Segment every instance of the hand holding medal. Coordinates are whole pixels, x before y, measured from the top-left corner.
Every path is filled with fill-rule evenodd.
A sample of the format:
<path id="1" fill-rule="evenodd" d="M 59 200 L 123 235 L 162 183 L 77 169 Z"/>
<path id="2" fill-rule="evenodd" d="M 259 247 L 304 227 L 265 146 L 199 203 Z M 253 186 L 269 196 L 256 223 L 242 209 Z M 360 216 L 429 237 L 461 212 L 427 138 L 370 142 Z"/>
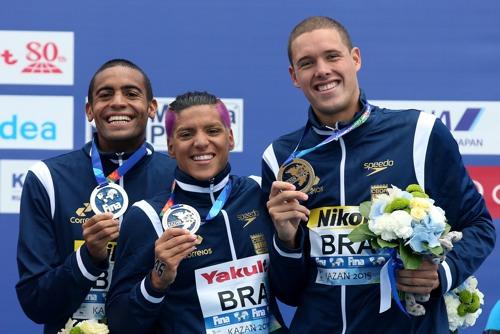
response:
<path id="1" fill-rule="evenodd" d="M 174 282 L 177 274 L 177 269 L 181 261 L 196 249 L 197 239 L 196 235 L 192 234 L 188 230 L 181 228 L 168 228 L 155 243 L 155 263 L 152 269 L 151 280 L 153 287 L 158 290 L 165 290 L 168 286 Z"/>
<path id="2" fill-rule="evenodd" d="M 275 181 L 272 185 L 269 200 L 267 203 L 268 210 L 276 229 L 278 238 L 285 243 L 288 248 L 296 248 L 295 239 L 298 227 L 300 221 L 307 221 L 310 212 L 306 207 L 300 204 L 301 201 L 305 201 L 308 199 L 308 195 L 303 192 L 295 190 L 295 186 L 292 184 L 287 182 Z"/>
<path id="3" fill-rule="evenodd" d="M 105 213 L 101 214 L 96 214 L 82 225 L 83 230 L 82 234 L 85 241 L 85 246 L 93 259 L 97 262 L 100 262 L 106 259 L 108 255 L 108 250 L 107 246 L 108 242 L 112 241 L 117 239 L 119 234 L 119 223 L 117 219 L 113 219 L 112 213 Z"/>

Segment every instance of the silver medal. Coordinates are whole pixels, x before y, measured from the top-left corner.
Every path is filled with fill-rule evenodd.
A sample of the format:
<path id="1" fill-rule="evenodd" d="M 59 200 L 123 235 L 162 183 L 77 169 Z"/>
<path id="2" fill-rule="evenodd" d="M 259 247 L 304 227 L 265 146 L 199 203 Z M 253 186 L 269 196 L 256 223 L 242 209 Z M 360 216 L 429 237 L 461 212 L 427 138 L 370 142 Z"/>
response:
<path id="1" fill-rule="evenodd" d="M 169 208 L 164 214 L 162 220 L 162 225 L 165 231 L 169 228 L 182 228 L 186 229 L 192 233 L 195 234 L 199 228 L 201 223 L 201 219 L 199 214 L 196 209 L 188 205 L 184 204 L 176 204 Z"/>
<path id="2" fill-rule="evenodd" d="M 125 190 L 120 186 L 114 183 L 109 183 L 103 186 L 98 186 L 92 191 L 90 201 L 91 207 L 95 214 L 109 212 L 113 213 L 113 218 L 118 218 L 124 214 L 127 209 L 128 205 L 128 196 Z"/>

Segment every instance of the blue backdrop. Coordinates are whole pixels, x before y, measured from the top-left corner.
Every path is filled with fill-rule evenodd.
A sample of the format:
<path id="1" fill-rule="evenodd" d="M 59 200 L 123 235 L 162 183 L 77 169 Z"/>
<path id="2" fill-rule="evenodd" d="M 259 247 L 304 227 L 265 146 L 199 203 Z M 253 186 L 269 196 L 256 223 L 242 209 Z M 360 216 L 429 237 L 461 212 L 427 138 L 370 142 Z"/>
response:
<path id="1" fill-rule="evenodd" d="M 310 15 L 325 15 L 334 17 L 343 22 L 350 32 L 355 45 L 361 48 L 363 63 L 359 74 L 360 84 L 370 100 L 459 101 L 500 101 L 499 81 L 500 77 L 500 2 L 493 0 L 472 2 L 461 0 L 380 1 L 257 0 L 245 2 L 231 0 L 135 1 L 128 0 L 44 1 L 4 0 L 0 7 L 0 31 L 56 31 L 73 32 L 74 54 L 57 59 L 61 65 L 70 63 L 74 79 L 68 84 L 18 84 L 1 79 L 10 58 L 3 52 L 13 46 L 12 41 L 0 34 L 0 100 L 4 95 L 73 96 L 72 137 L 66 145 L 78 149 L 85 141 L 84 106 L 88 82 L 95 69 L 110 58 L 129 58 L 144 68 L 150 76 L 156 97 L 171 97 L 188 90 L 207 90 L 225 98 L 243 99 L 242 130 L 243 152 L 234 152 L 230 158 L 236 174 L 260 174 L 260 155 L 270 141 L 279 135 L 299 127 L 305 122 L 307 103 L 301 92 L 292 86 L 287 69 L 286 42 L 290 31 L 297 22 Z M 19 216 L 6 210 L 0 217 L 0 284 L 3 288 L 0 306 L 0 333 L 41 333 L 40 327 L 31 323 L 22 313 L 14 291 L 17 275 L 15 258 Z M 483 311 L 486 315 L 500 296 L 500 290 L 496 285 L 500 252 L 497 247 L 477 274 L 481 290 L 487 295 Z M 67 150 L 10 149 L 0 142 L 0 160 L 41 159 L 62 153 Z M 496 140 L 498 151 L 485 155 L 469 151 L 464 157 L 466 164 L 477 166 L 500 166 L 500 141 Z M 462 333 L 479 333 L 484 327 L 487 317 L 484 313 L 474 328 Z M 3 181 L 0 191 L 5 192 L 9 185 Z M 54 50 L 48 48 L 46 56 L 50 59 Z M 500 110 L 496 109 L 496 122 L 500 121 Z M 32 111 L 34 115 L 39 111 L 34 107 Z M 4 130 L 4 140 L 9 140 Z"/>

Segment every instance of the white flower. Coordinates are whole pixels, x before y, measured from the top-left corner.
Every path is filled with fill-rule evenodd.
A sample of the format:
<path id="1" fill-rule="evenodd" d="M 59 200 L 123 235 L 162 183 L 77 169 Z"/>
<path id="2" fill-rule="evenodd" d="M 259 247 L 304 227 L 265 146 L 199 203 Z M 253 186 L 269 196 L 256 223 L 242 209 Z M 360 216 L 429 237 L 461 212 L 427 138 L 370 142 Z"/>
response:
<path id="1" fill-rule="evenodd" d="M 98 321 L 93 319 L 91 320 L 86 320 L 77 324 L 76 325 L 77 321 L 70 318 L 65 325 L 65 327 L 56 334 L 69 334 L 72 329 L 78 327 L 81 329 L 84 334 L 108 334 L 109 330 L 107 326 L 98 322 Z"/>
<path id="2" fill-rule="evenodd" d="M 372 232 L 381 237 L 384 241 L 389 241 L 401 238 L 405 239 L 410 237 L 413 232 L 411 225 L 412 217 L 405 211 L 397 210 L 389 214 L 385 213 L 369 221 L 369 228 Z"/>
<path id="3" fill-rule="evenodd" d="M 414 207 L 412 208 L 410 213 L 411 217 L 417 221 L 423 220 L 426 215 L 427 215 L 426 210 L 420 207 Z"/>
<path id="4" fill-rule="evenodd" d="M 463 291 L 466 290 L 473 294 L 477 295 L 479 299 L 479 304 L 482 305 L 484 304 L 484 294 L 477 289 L 477 279 L 471 275 L 465 282 L 463 282 L 460 286 L 449 292 L 444 295 L 444 298 L 446 306 L 449 323 L 449 328 L 452 332 L 462 327 L 469 327 L 474 325 L 477 319 L 482 312 L 481 308 L 477 309 L 477 311 L 473 313 L 465 313 L 463 317 L 458 314 L 458 308 L 462 303 L 459 298 L 459 294 Z"/>
<path id="5" fill-rule="evenodd" d="M 397 210 L 393 212 L 392 211 L 391 216 L 395 219 L 396 223 L 394 227 L 394 232 L 398 238 L 406 239 L 410 237 L 413 233 L 413 230 L 411 225 L 412 219 L 411 215 L 406 212 L 406 211 L 401 210 Z"/>
<path id="6" fill-rule="evenodd" d="M 477 279 L 473 276 L 469 277 L 464 283 L 465 284 L 468 286 L 468 289 L 476 290 L 477 288 L 478 283 Z"/>
<path id="7" fill-rule="evenodd" d="M 426 198 L 415 197 L 410 200 L 410 208 L 419 208 L 423 209 L 427 211 L 433 206 L 434 200 L 427 198 Z"/>
<path id="8" fill-rule="evenodd" d="M 80 327 L 85 334 L 107 334 L 110 332 L 105 324 L 98 323 L 96 320 L 87 320 L 82 322 L 77 326 Z"/>
<path id="9" fill-rule="evenodd" d="M 397 187 L 393 185 L 392 184 L 391 188 L 388 188 L 387 191 L 389 195 L 390 199 L 390 201 L 392 201 L 397 198 L 405 198 L 409 200 L 410 200 L 414 197 L 411 194 L 405 191 L 404 191 Z"/>
<path id="10" fill-rule="evenodd" d="M 64 328 L 63 328 L 56 334 L 69 334 L 71 329 L 72 329 L 77 321 L 70 318 L 66 323 Z"/>
<path id="11" fill-rule="evenodd" d="M 374 219 L 369 221 L 369 229 L 374 233 L 379 236 L 384 240 L 389 241 L 393 240 L 397 238 L 394 232 L 393 233 L 393 228 L 396 223 L 394 218 L 390 214 L 384 213 L 383 215 L 379 216 Z"/>
<path id="12" fill-rule="evenodd" d="M 464 317 L 464 325 L 465 327 L 469 327 L 474 325 L 477 319 L 482 312 L 482 309 L 478 309 L 475 313 L 467 313 Z"/>
<path id="13" fill-rule="evenodd" d="M 439 225 L 440 226 L 444 229 L 446 222 L 445 212 L 441 208 L 433 205 L 429 211 L 430 220 L 435 224 Z"/>
<path id="14" fill-rule="evenodd" d="M 460 302 L 458 298 L 455 294 L 451 293 L 448 293 L 444 295 L 444 297 L 447 311 L 450 331 L 454 331 L 458 328 L 463 326 L 464 321 L 463 318 L 458 315 L 457 310 L 460 304 Z"/>

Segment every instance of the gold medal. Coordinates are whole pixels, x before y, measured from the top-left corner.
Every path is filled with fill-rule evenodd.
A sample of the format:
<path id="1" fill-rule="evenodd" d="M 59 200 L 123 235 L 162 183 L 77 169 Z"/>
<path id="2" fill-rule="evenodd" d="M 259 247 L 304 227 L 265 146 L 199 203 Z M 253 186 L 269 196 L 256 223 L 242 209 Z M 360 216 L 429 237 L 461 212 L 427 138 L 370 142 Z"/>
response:
<path id="1" fill-rule="evenodd" d="M 317 184 L 319 180 L 315 175 L 313 167 L 304 159 L 298 158 L 294 159 L 288 164 L 280 167 L 277 178 L 280 181 L 288 182 L 295 186 L 297 191 L 307 193 L 311 190 L 313 186 Z"/>

